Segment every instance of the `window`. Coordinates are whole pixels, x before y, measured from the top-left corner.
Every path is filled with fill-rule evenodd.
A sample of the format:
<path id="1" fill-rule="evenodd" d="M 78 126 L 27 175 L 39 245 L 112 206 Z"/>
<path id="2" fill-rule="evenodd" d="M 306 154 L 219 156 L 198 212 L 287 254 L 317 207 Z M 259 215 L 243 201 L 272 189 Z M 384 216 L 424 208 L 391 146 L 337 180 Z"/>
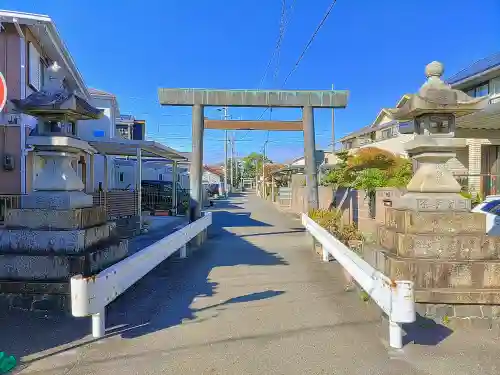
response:
<path id="1" fill-rule="evenodd" d="M 486 83 L 476 88 L 476 97 L 484 96 L 489 94 L 489 87 L 488 83 Z"/>
<path id="2" fill-rule="evenodd" d="M 351 149 L 352 147 L 352 141 L 349 141 L 344 143 L 345 149 Z"/>
<path id="3" fill-rule="evenodd" d="M 490 82 L 490 93 L 493 94 L 500 94 L 500 77 L 499 77 L 492 79 Z"/>
<path id="4" fill-rule="evenodd" d="M 30 87 L 35 90 L 40 91 L 42 87 L 43 83 L 43 78 L 44 74 L 43 69 L 44 69 L 40 54 L 32 42 L 28 43 L 28 57 L 29 65 L 28 74 L 29 78 L 28 82 Z"/>
<path id="5" fill-rule="evenodd" d="M 473 88 L 466 91 L 466 94 L 472 97 L 479 97 L 489 95 L 490 92 L 489 81 L 478 86 Z"/>
<path id="6" fill-rule="evenodd" d="M 124 172 L 119 172 L 119 180 L 120 182 L 124 182 Z"/>
<path id="7" fill-rule="evenodd" d="M 383 139 L 387 139 L 392 138 L 393 134 L 393 128 L 386 128 L 388 129 L 383 129 L 381 132 L 381 138 Z"/>

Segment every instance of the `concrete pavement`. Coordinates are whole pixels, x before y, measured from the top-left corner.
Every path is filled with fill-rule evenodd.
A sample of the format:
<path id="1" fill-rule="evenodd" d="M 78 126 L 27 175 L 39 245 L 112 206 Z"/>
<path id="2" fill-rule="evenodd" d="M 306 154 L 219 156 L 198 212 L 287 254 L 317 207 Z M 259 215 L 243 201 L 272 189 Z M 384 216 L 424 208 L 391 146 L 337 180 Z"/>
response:
<path id="1" fill-rule="evenodd" d="M 165 262 L 108 308 L 108 338 L 92 342 L 88 337 L 66 342 L 59 348 L 54 340 L 53 348 L 43 351 L 38 347 L 24 353 L 31 363 L 21 370 L 22 374 L 48 374 L 82 375 L 119 373 L 124 374 L 287 374 L 454 374 L 498 374 L 498 335 L 488 331 L 480 336 L 464 332 L 447 332 L 433 326 L 410 330 L 409 338 L 418 342 L 407 345 L 402 352 L 393 352 L 387 348 L 387 332 L 377 307 L 362 301 L 356 293 L 343 291 L 345 285 L 339 265 L 334 262 L 324 263 L 312 252 L 310 240 L 304 233 L 298 220 L 277 211 L 271 204 L 251 195 L 242 195 L 216 203 L 208 244 L 185 260 L 176 259 Z M 87 318 L 65 326 L 79 332 L 91 322 Z"/>

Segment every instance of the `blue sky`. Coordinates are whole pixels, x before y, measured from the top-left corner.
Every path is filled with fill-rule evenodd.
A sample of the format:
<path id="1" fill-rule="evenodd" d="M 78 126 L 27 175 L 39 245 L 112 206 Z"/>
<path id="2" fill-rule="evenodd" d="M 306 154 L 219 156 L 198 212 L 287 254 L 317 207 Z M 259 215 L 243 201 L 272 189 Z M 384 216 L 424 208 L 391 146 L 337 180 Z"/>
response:
<path id="1" fill-rule="evenodd" d="M 289 21 L 279 55 L 272 63 L 267 76 L 261 84 L 262 78 L 274 50 L 280 27 L 281 0 L 89 0 L 83 1 L 41 0 L 0 0 L 0 8 L 47 14 L 54 20 L 88 86 L 111 92 L 118 96 L 122 113 L 130 113 L 147 120 L 148 136 L 183 151 L 190 151 L 190 108 L 159 107 L 157 96 L 157 87 L 317 89 L 330 89 L 333 83 L 337 89 L 351 90 L 348 108 L 336 111 L 336 138 L 372 122 L 381 108 L 394 106 L 402 94 L 415 91 L 424 81 L 424 67 L 429 61 L 438 60 L 445 64 L 446 75 L 450 75 L 477 60 L 500 50 L 500 2 L 496 0 L 379 0 L 338 0 L 329 18 L 296 70 L 284 87 L 283 83 L 332 0 L 287 0 Z M 302 134 L 298 132 L 240 132 L 235 133 L 237 154 L 244 155 L 253 151 L 260 151 L 265 140 L 269 137 L 268 153 L 272 160 L 283 161 L 303 154 Z M 205 134 L 205 161 L 209 163 L 223 160 L 223 131 L 207 130 Z M 315 110 L 317 148 L 325 148 L 331 143 L 331 111 Z M 281 119 L 299 119 L 300 112 L 293 110 L 275 110 L 266 112 L 264 118 Z M 233 118 L 256 119 L 261 113 L 261 109 L 230 109 Z M 208 117 L 221 117 L 214 108 L 205 110 Z"/>

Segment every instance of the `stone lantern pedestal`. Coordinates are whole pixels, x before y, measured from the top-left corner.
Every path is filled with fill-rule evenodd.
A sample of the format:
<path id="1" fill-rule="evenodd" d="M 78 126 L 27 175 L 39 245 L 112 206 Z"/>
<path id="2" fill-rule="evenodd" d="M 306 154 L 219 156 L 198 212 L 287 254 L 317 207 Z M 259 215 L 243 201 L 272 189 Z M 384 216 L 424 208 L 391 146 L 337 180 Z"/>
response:
<path id="1" fill-rule="evenodd" d="M 100 117 L 102 113 L 74 94 L 55 89 L 55 91 L 43 91 L 35 93 L 22 101 L 15 101 L 18 110 L 38 118 L 37 128 L 27 139 L 27 143 L 33 146 L 36 153 L 45 160 L 44 166 L 33 183 L 33 191 L 22 198 L 21 209 L 7 209 L 4 228 L 0 229 L 0 304 L 27 310 L 56 311 L 70 312 L 70 278 L 75 275 L 91 276 L 122 259 L 128 255 L 128 241 L 117 238 L 114 222 L 108 222 L 105 207 L 93 205 L 93 197 L 84 193 L 84 185 L 71 165 L 71 161 L 81 152 L 93 152 L 88 143 L 74 136 L 75 131 L 65 131 L 76 127 L 77 121 Z"/>
<path id="2" fill-rule="evenodd" d="M 407 187 L 408 192 L 386 209 L 385 223 L 378 230 L 379 245 L 383 248 L 382 255 L 377 261 L 377 267 L 392 279 L 404 279 L 413 280 L 415 284 L 415 297 L 420 314 L 446 323 L 459 324 L 479 323 L 488 327 L 493 324 L 493 319 L 500 315 L 500 294 L 500 238 L 486 235 L 486 215 L 470 212 L 470 201 L 460 195 L 461 187 L 444 164 L 455 155 L 455 148 L 465 146 L 465 140 L 453 138 L 455 116 L 474 112 L 485 106 L 484 98 L 469 98 L 463 93 L 452 89 L 441 81 L 442 65 L 438 63 L 430 63 L 426 71 L 429 79 L 419 92 L 411 97 L 403 108 L 392 110 L 395 119 L 415 120 L 415 137 L 404 146 L 412 158 L 418 161 L 419 166 Z"/>

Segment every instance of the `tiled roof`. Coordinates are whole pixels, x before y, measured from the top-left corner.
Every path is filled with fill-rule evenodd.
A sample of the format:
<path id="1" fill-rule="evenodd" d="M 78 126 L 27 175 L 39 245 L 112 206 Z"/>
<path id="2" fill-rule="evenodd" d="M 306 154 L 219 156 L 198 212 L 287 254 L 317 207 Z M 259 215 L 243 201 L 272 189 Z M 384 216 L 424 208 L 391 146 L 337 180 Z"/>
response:
<path id="1" fill-rule="evenodd" d="M 447 79 L 447 83 L 454 84 L 464 80 L 468 78 L 494 68 L 500 68 L 500 52 L 495 54 L 477 61 L 468 67 L 459 72 Z"/>
<path id="2" fill-rule="evenodd" d="M 223 176 L 223 173 L 221 169 L 217 167 L 208 166 L 204 166 L 204 168 L 205 170 L 210 172 L 214 174 L 219 176 Z"/>

